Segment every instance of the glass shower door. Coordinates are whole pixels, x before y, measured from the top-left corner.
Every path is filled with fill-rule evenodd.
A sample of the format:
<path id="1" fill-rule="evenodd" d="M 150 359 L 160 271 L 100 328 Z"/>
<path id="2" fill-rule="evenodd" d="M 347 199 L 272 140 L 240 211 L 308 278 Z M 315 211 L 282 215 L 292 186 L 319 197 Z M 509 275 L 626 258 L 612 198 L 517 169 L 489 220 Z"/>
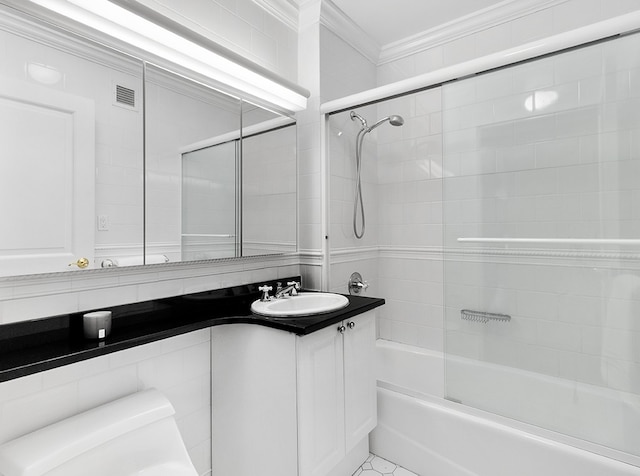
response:
<path id="1" fill-rule="evenodd" d="M 443 180 L 446 398 L 628 453 L 640 456 L 640 202 L 640 55 L 640 35 L 631 35 L 443 85 Z"/>

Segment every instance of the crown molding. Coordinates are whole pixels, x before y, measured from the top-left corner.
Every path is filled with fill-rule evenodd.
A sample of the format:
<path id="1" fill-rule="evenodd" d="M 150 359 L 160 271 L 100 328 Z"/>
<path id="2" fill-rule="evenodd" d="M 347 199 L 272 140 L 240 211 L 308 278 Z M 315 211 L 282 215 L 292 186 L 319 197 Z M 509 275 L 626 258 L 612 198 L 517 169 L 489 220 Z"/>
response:
<path id="1" fill-rule="evenodd" d="M 254 3 L 293 30 L 297 32 L 299 23 L 298 18 L 299 10 L 297 4 L 292 0 L 253 0 Z"/>
<path id="2" fill-rule="evenodd" d="M 436 27 L 398 41 L 383 46 L 380 51 L 377 63 L 379 65 L 400 59 L 461 38 L 499 25 L 567 2 L 569 0 L 505 0 L 505 1 Z"/>
<path id="3" fill-rule="evenodd" d="M 379 65 L 394 61 L 499 25 L 567 2 L 568 0 L 507 0 L 452 21 L 396 42 L 381 46 L 330 0 L 322 0 L 321 24 L 345 41 L 374 64 Z"/>
<path id="4" fill-rule="evenodd" d="M 320 23 L 341 38 L 374 64 L 378 64 L 380 52 L 380 45 L 330 0 L 322 0 L 322 4 L 320 16 Z"/>

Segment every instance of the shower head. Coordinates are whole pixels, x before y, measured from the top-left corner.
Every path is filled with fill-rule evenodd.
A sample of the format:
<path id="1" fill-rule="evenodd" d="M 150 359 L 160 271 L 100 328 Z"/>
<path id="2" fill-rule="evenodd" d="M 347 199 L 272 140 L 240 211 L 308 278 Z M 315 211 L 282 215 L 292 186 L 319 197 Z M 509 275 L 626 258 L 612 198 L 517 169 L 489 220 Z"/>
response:
<path id="1" fill-rule="evenodd" d="M 389 117 L 389 121 L 392 126 L 401 126 L 404 124 L 404 120 L 402 116 L 398 115 L 393 115 Z"/>
<path id="2" fill-rule="evenodd" d="M 399 115 L 392 115 L 382 119 L 377 122 L 372 126 L 368 128 L 367 132 L 371 132 L 374 129 L 382 124 L 387 121 L 393 126 L 402 126 L 404 123 L 404 119 Z"/>
<path id="3" fill-rule="evenodd" d="M 370 132 L 374 129 L 387 121 L 394 126 L 401 126 L 404 124 L 404 120 L 402 116 L 398 115 L 394 115 L 388 116 L 378 121 L 373 125 L 369 127 L 366 120 L 356 112 L 352 110 L 350 113 L 350 118 L 353 120 L 360 120 L 362 127 L 360 133 L 364 132 L 365 134 Z"/>

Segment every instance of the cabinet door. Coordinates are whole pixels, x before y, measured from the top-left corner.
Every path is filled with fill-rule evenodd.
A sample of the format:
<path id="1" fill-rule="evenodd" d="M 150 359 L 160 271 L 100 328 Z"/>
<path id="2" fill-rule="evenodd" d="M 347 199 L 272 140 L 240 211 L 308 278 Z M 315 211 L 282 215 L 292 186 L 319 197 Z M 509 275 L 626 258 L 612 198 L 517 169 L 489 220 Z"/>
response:
<path id="1" fill-rule="evenodd" d="M 299 440 L 298 444 L 300 476 L 325 476 L 345 455 L 344 411 L 343 339 L 338 327 L 342 324 L 337 324 L 298 339 L 298 428 Z"/>
<path id="2" fill-rule="evenodd" d="M 374 370 L 375 348 L 375 315 L 374 310 L 343 322 L 346 328 L 344 336 L 345 424 L 346 450 L 347 453 L 371 431 L 377 425 L 377 414 L 376 383 Z"/>
<path id="3" fill-rule="evenodd" d="M 287 332 L 251 324 L 234 324 L 213 327 L 211 345 L 212 369 L 212 472 L 216 475 L 243 476 L 293 476 L 297 474 L 297 458 L 296 393 L 295 336 Z"/>

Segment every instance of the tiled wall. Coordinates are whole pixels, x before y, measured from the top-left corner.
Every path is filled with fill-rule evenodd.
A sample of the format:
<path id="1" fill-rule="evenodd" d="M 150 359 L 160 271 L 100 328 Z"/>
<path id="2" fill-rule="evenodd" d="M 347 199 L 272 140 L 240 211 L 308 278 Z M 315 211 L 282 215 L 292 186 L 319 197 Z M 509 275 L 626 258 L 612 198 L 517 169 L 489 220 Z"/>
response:
<path id="1" fill-rule="evenodd" d="M 401 115 L 406 122 L 400 127 L 385 123 L 366 136 L 363 149 L 363 193 L 367 224 L 367 230 L 362 240 L 355 240 L 352 224 L 355 180 L 355 142 L 360 123 L 349 118 L 349 112 L 333 115 L 329 120 L 331 223 L 331 288 L 344 291 L 351 272 L 358 270 L 371 285 L 366 294 L 386 298 L 386 304 L 379 312 L 378 331 L 380 338 L 441 350 L 443 346 L 442 227 L 442 143 L 441 90 L 436 88 L 416 94 L 357 109 L 371 126 L 379 119 L 392 115 Z"/>
<path id="2" fill-rule="evenodd" d="M 378 140 L 379 210 L 381 256 L 379 272 L 380 287 L 388 292 L 387 304 L 380 312 L 379 337 L 442 351 L 442 310 L 443 300 L 441 251 L 442 241 L 442 177 L 443 173 L 441 98 L 440 87 L 402 98 L 393 99 L 378 105 L 378 114 L 382 117 L 394 114 L 401 114 L 406 121 L 402 127 L 381 127 Z"/>
<path id="3" fill-rule="evenodd" d="M 196 469 L 200 475 L 209 475 L 211 470 L 210 341 L 210 330 L 206 329 L 175 337 L 9 381 L 0 383 L 0 444 L 57 421 L 144 389 L 157 388 L 170 400 L 176 411 L 175 417 L 183 440 Z"/>

